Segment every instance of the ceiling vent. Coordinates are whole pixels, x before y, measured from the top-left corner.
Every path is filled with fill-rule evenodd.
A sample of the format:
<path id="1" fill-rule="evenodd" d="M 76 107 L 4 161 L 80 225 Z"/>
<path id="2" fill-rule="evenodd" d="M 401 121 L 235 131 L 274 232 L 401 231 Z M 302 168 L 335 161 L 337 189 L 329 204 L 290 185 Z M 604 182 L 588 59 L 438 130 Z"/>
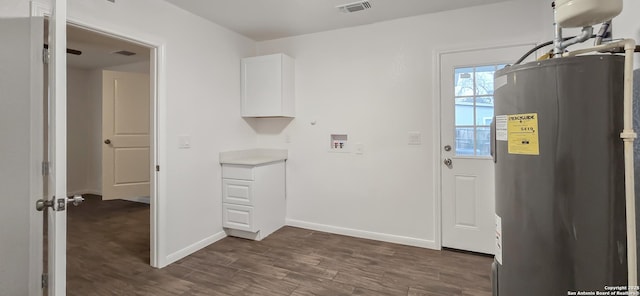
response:
<path id="1" fill-rule="evenodd" d="M 372 7 L 370 1 L 360 1 L 356 2 L 342 5 L 335 7 L 337 8 L 344 13 L 351 13 L 361 11 L 368 9 Z"/>
<path id="2" fill-rule="evenodd" d="M 125 56 L 131 56 L 136 55 L 136 53 L 125 50 L 122 50 L 118 51 L 112 52 L 113 54 L 117 54 Z"/>

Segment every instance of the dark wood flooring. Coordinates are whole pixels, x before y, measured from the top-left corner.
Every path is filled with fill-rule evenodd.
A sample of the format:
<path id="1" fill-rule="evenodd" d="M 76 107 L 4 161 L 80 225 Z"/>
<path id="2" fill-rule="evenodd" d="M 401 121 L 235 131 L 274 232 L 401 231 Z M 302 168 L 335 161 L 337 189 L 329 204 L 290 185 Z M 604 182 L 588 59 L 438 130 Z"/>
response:
<path id="1" fill-rule="evenodd" d="M 460 295 L 489 296 L 491 288 L 489 276 L 492 259 L 488 257 L 450 251 L 437 251 L 331 234 L 286 226 L 260 242 L 228 237 L 163 269 L 155 269 L 149 266 L 149 209 L 147 205 L 124 201 L 102 201 L 96 196 L 90 198 L 79 208 L 70 207 L 68 214 L 68 295 L 194 295 L 211 296 L 264 295 L 326 295 L 330 296 L 349 295 L 410 295 L 449 296 Z"/>

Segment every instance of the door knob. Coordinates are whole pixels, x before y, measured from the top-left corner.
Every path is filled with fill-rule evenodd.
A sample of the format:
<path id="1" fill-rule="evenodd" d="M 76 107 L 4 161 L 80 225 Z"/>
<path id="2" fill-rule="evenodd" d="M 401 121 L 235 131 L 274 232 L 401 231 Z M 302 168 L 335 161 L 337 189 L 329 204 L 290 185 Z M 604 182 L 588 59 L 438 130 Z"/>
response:
<path id="1" fill-rule="evenodd" d="M 66 210 L 66 205 L 67 203 L 71 203 L 75 206 L 79 206 L 85 199 L 80 195 L 76 195 L 73 197 L 69 197 L 65 199 L 58 199 L 58 207 L 54 210 L 58 211 L 62 211 Z"/>
<path id="2" fill-rule="evenodd" d="M 105 141 L 104 139 L 104 143 L 107 144 L 111 144 L 111 140 L 110 139 L 106 139 Z"/>
<path id="3" fill-rule="evenodd" d="M 81 204 L 85 199 L 80 195 L 76 195 L 73 197 L 67 198 L 67 203 L 71 203 L 75 206 L 77 206 Z"/>
<path id="4" fill-rule="evenodd" d="M 36 210 L 38 211 L 42 211 L 46 208 L 50 208 L 49 207 L 53 208 L 54 206 L 54 200 L 49 200 L 39 199 L 36 203 Z"/>
<path id="5" fill-rule="evenodd" d="M 452 159 L 448 158 L 444 159 L 443 163 L 447 166 L 450 167 L 452 166 Z"/>
<path id="6" fill-rule="evenodd" d="M 83 196 L 77 195 L 71 198 L 61 199 L 55 199 L 55 195 L 51 200 L 47 200 L 41 199 L 36 202 L 36 211 L 42 211 L 47 208 L 51 208 L 55 211 L 65 211 L 67 203 L 71 203 L 75 206 L 80 205 L 84 200 Z M 57 207 L 55 206 L 57 202 Z"/>

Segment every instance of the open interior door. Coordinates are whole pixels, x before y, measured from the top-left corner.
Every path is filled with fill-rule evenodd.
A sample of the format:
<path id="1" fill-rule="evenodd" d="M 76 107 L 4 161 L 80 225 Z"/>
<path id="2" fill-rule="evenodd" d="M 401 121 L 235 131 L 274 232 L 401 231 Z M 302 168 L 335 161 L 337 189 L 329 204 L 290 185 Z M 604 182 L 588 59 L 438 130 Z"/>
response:
<path id="1" fill-rule="evenodd" d="M 48 195 L 45 200 L 54 202 L 48 209 L 48 249 L 47 253 L 48 273 L 48 296 L 66 296 L 66 231 L 67 227 L 66 206 L 68 201 L 66 184 L 67 180 L 67 146 L 66 124 L 67 114 L 66 69 L 67 65 L 66 58 L 66 20 L 67 0 L 51 0 L 52 9 L 49 21 L 49 36 L 48 41 L 50 52 L 48 77 L 49 97 L 48 111 L 49 135 L 48 147 L 51 165 Z"/>
<path id="2" fill-rule="evenodd" d="M 43 61 L 42 57 L 44 24 L 42 17 L 0 18 L 0 39 L 3 43 L 0 47 L 0 137 L 0 199 L 2 203 L 0 209 L 0 295 L 42 295 L 41 278 L 43 271 L 43 213 L 36 211 L 36 200 L 43 198 L 43 176 L 42 165 L 44 152 L 43 109 L 42 99 L 43 91 Z"/>
<path id="3" fill-rule="evenodd" d="M 136 199 L 150 196 L 151 159 L 150 148 L 150 79 L 148 74 L 110 71 L 103 71 L 103 108 L 102 112 L 103 140 L 102 158 L 103 200 L 120 199 Z"/>

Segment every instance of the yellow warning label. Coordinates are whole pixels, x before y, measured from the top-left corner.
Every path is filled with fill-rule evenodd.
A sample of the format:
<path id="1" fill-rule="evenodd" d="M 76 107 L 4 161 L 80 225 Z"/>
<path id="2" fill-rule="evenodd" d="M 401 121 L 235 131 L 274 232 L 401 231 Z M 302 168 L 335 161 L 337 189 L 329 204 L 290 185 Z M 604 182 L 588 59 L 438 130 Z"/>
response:
<path id="1" fill-rule="evenodd" d="M 507 132 L 508 130 L 508 153 L 511 154 L 534 155 L 539 155 L 538 128 L 538 113 L 529 113 L 527 114 L 520 114 L 508 115 Z"/>

